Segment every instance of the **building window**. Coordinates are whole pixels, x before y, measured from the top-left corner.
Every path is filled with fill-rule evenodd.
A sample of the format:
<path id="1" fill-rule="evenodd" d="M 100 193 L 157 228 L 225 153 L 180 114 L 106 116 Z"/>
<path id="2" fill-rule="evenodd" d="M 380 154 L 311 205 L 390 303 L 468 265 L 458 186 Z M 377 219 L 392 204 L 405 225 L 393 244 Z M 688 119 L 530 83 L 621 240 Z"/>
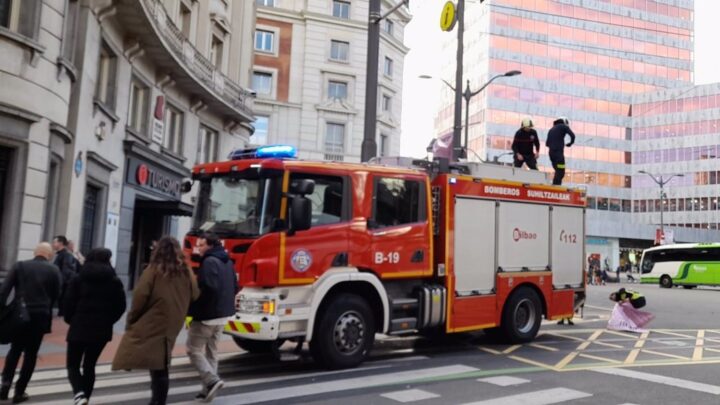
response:
<path id="1" fill-rule="evenodd" d="M 184 131 L 183 133 L 184 127 L 183 123 L 184 121 L 184 114 L 178 109 L 168 104 L 166 108 L 164 119 L 165 119 L 164 128 L 165 133 L 164 138 L 165 148 L 171 152 L 178 155 L 183 155 Z"/>
<path id="2" fill-rule="evenodd" d="M 375 180 L 375 190 L 373 214 L 374 227 L 378 228 L 395 226 L 405 224 L 417 223 L 425 219 L 421 208 L 422 184 L 418 181 L 410 181 L 401 179 L 389 178 L 380 178 Z"/>
<path id="3" fill-rule="evenodd" d="M 218 69 L 222 70 L 223 62 L 224 46 L 224 42 L 221 38 L 216 35 L 212 35 L 212 40 L 210 52 L 210 59 L 214 66 Z"/>
<path id="4" fill-rule="evenodd" d="M 217 160 L 218 154 L 218 144 L 219 136 L 218 132 L 204 126 L 201 126 L 199 140 L 198 138 L 197 164 L 212 162 Z"/>
<path id="5" fill-rule="evenodd" d="M 330 57 L 332 60 L 345 62 L 349 61 L 349 43 L 347 42 L 332 40 L 331 43 L 331 48 Z"/>
<path id="6" fill-rule="evenodd" d="M 256 30 L 255 35 L 255 50 L 271 53 L 274 52 L 274 32 L 270 31 L 260 30 Z"/>
<path id="7" fill-rule="evenodd" d="M 275 5 L 275 0 L 256 0 L 256 4 L 260 6 L 270 7 L 274 7 Z"/>
<path id="8" fill-rule="evenodd" d="M 390 77 L 394 76 L 393 75 L 393 61 L 390 57 L 385 57 L 384 62 L 384 69 L 383 71 L 385 76 Z"/>
<path id="9" fill-rule="evenodd" d="M 40 14 L 41 0 L 0 0 L 0 26 L 16 32 L 27 37 L 34 38 L 37 36 Z"/>
<path id="10" fill-rule="evenodd" d="M 333 16 L 338 18 L 349 19 L 350 17 L 350 2 L 345 1 L 333 0 Z"/>
<path id="11" fill-rule="evenodd" d="M 48 175 L 47 191 L 46 189 L 47 197 L 45 206 L 44 225 L 44 240 L 51 240 L 55 234 L 55 226 L 57 210 L 59 199 L 59 192 L 61 161 L 57 158 L 54 157 L 50 159 L 50 165 Z"/>
<path id="12" fill-rule="evenodd" d="M 191 34 L 191 29 L 193 17 L 192 9 L 189 5 L 182 1 L 181 0 L 179 8 L 179 19 L 178 17 L 180 31 L 186 39 L 190 40 Z"/>
<path id="13" fill-rule="evenodd" d="M 115 105 L 115 94 L 116 72 L 117 59 L 115 55 L 107 44 L 103 42 L 100 48 L 100 52 L 98 66 L 98 77 L 96 87 L 96 99 L 109 108 L 114 109 Z"/>
<path id="14" fill-rule="evenodd" d="M 344 142 L 345 124 L 327 123 L 326 127 L 325 146 L 325 160 L 342 161 L 344 153 Z"/>
<path id="15" fill-rule="evenodd" d="M 94 246 L 97 230 L 97 221 L 100 208 L 99 204 L 101 189 L 88 183 L 86 189 L 83 210 L 80 244 L 79 249 L 86 256 Z"/>
<path id="16" fill-rule="evenodd" d="M 128 127 L 129 127 L 141 135 L 146 135 L 149 101 L 149 88 L 137 79 L 133 79 L 131 82 L 130 95 L 130 105 L 128 111 Z"/>
<path id="17" fill-rule="evenodd" d="M 67 5 L 67 11 L 65 17 L 65 26 L 62 47 L 63 58 L 68 61 L 74 62 L 74 56 L 75 46 L 77 39 L 77 26 L 79 10 L 79 0 L 70 0 Z"/>
<path id="18" fill-rule="evenodd" d="M 388 144 L 389 136 L 385 134 L 381 134 L 380 137 L 379 146 L 378 144 L 379 150 L 379 156 L 382 157 L 387 156 L 388 150 Z"/>
<path id="19" fill-rule="evenodd" d="M 270 95 L 272 92 L 272 88 L 273 76 L 271 73 L 261 72 L 253 72 L 252 89 L 259 94 Z"/>
<path id="20" fill-rule="evenodd" d="M 384 22 L 383 29 L 388 35 L 392 36 L 394 32 L 394 23 L 393 21 L 389 19 L 385 19 Z"/>
<path id="21" fill-rule="evenodd" d="M 328 85 L 328 98 L 332 99 L 336 99 L 345 100 L 347 97 L 347 83 L 338 81 L 330 81 Z"/>
<path id="22" fill-rule="evenodd" d="M 384 94 L 382 96 L 381 108 L 383 112 L 386 112 L 391 113 L 392 111 L 392 97 Z"/>
<path id="23" fill-rule="evenodd" d="M 255 131 L 252 137 L 251 143 L 257 145 L 263 145 L 267 144 L 268 140 L 269 120 L 269 116 L 257 116 L 254 125 Z"/>

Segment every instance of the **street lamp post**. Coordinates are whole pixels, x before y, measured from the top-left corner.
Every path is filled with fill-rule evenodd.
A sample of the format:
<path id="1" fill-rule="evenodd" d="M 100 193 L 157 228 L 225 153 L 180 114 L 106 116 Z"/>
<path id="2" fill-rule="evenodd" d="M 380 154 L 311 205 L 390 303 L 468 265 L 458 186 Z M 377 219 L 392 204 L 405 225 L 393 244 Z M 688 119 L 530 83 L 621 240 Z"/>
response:
<path id="1" fill-rule="evenodd" d="M 661 235 L 664 241 L 665 234 L 664 229 L 664 197 L 665 199 L 664 186 L 667 184 L 675 177 L 684 177 L 684 174 L 673 174 L 666 178 L 661 175 L 657 177 L 647 171 L 641 170 L 639 173 L 648 175 L 660 188 L 660 203 L 661 207 L 660 214 L 660 223 Z"/>
<path id="2" fill-rule="evenodd" d="M 453 90 L 456 94 L 460 94 L 465 101 L 465 118 L 464 141 L 464 147 L 459 145 L 460 136 L 459 135 L 460 123 L 455 123 L 458 127 L 453 134 L 453 150 L 455 150 L 455 140 L 457 136 L 459 153 L 453 152 L 453 160 L 458 160 L 455 158 L 467 158 L 469 146 L 469 109 L 470 101 L 472 98 L 480 93 L 495 80 L 501 77 L 509 77 L 519 75 L 523 72 L 517 70 L 513 70 L 502 74 L 495 75 L 476 91 L 472 91 L 470 88 L 470 81 L 467 80 L 465 90 L 461 93 L 457 92 L 455 87 L 445 80 L 441 79 L 443 83 Z M 421 75 L 420 78 L 425 79 L 431 79 L 433 76 L 425 75 Z M 456 110 L 459 103 L 456 98 Z"/>

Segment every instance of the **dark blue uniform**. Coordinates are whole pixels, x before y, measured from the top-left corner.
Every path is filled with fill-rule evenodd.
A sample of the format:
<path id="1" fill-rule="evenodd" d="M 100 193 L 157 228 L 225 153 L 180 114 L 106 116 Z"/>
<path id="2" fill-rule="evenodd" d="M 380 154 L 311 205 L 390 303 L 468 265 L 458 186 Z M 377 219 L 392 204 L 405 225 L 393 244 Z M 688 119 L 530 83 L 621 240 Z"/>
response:
<path id="1" fill-rule="evenodd" d="M 513 152 L 514 167 L 521 168 L 524 162 L 532 170 L 538 170 L 534 150 L 536 150 L 539 154 L 540 145 L 537 133 L 534 129 L 525 130 L 521 128 L 516 133 L 511 147 Z M 522 156 L 523 160 L 518 159 L 518 154 Z"/>
<path id="2" fill-rule="evenodd" d="M 571 139 L 567 146 L 571 146 L 575 140 L 575 135 L 568 125 L 562 120 L 557 120 L 548 132 L 546 144 L 549 150 L 549 157 L 555 170 L 555 174 L 553 180 L 553 185 L 561 185 L 565 172 L 565 161 L 564 156 L 565 136 L 569 135 Z"/>

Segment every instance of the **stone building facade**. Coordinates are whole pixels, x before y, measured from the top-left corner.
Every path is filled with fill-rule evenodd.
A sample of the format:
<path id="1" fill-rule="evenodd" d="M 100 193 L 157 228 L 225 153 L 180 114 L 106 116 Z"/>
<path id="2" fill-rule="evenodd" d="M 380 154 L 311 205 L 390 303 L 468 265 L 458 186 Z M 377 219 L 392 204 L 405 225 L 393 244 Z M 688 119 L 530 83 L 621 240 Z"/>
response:
<path id="1" fill-rule="evenodd" d="M 366 76 L 368 0 L 254 0 L 257 5 L 252 86 L 256 93 L 257 131 L 250 141 L 255 144 L 284 143 L 297 147 L 301 157 L 320 160 L 359 161 L 363 136 Z M 400 150 L 400 125 L 404 58 L 408 50 L 403 44 L 404 28 L 411 18 L 404 6 L 380 24 L 379 74 L 376 142 L 379 156 L 398 155 Z M 396 2 L 388 0 L 382 2 L 382 11 L 391 8 Z"/>
<path id="2" fill-rule="evenodd" d="M 0 49 L 18 57 L 0 59 L 0 85 L 11 90 L 0 92 L 0 119 L 12 124 L 0 125 L 0 164 L 2 207 L 0 266 L 6 269 L 14 260 L 29 257 L 35 243 L 65 233 L 83 253 L 96 246 L 112 248 L 118 273 L 131 289 L 150 253 L 152 241 L 166 234 L 181 236 L 189 227 L 193 193 L 181 194 L 180 186 L 194 164 L 225 157 L 233 149 L 246 146 L 253 131 L 252 95 L 246 88 L 251 72 L 254 5 L 244 0 L 0 0 L 0 17 L 5 6 L 12 12 L 7 29 L 0 28 Z M 36 35 L 12 21 L 26 22 L 33 9 Z"/>

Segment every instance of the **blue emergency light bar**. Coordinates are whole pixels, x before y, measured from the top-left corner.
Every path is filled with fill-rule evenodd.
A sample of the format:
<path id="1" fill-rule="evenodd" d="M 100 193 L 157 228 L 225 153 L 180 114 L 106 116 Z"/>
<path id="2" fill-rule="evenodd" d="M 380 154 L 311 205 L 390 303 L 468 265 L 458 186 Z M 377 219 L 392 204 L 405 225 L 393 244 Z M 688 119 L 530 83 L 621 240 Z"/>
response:
<path id="1" fill-rule="evenodd" d="M 236 150 L 231 153 L 229 157 L 230 160 L 257 159 L 273 158 L 284 159 L 282 158 L 289 159 L 296 158 L 297 152 L 293 146 L 285 145 L 270 145 L 257 148 Z"/>

